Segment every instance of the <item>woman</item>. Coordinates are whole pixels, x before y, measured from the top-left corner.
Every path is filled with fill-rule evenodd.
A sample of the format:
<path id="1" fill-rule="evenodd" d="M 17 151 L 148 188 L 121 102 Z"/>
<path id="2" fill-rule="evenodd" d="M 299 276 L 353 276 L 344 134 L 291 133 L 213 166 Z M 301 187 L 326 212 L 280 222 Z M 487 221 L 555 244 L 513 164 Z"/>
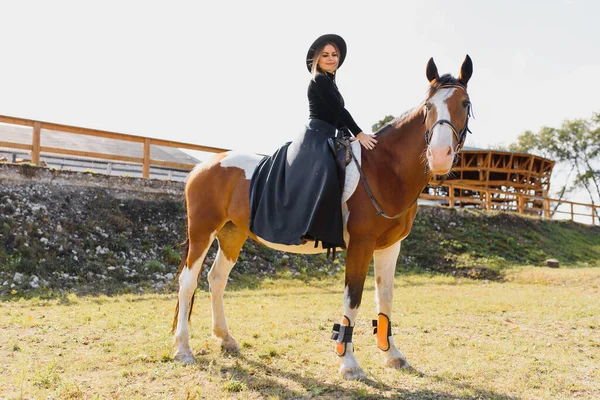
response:
<path id="1" fill-rule="evenodd" d="M 344 102 L 335 82 L 337 69 L 343 64 L 346 56 L 346 43 L 339 35 L 329 34 L 317 38 L 307 53 L 306 64 L 313 77 L 308 86 L 309 121 L 304 132 L 291 142 L 286 144 L 273 155 L 262 160 L 254 172 L 250 186 L 250 203 L 251 207 L 250 228 L 254 234 L 270 242 L 288 245 L 298 245 L 310 240 L 315 240 L 315 248 L 320 241 L 323 248 L 345 247 L 343 236 L 343 226 L 341 206 L 341 189 L 338 184 L 336 163 L 328 142 L 336 133 L 345 134 L 349 131 L 355 136 L 350 140 L 359 140 L 363 147 L 370 150 L 375 148 L 377 141 L 374 136 L 363 133 L 345 107 Z"/>
<path id="2" fill-rule="evenodd" d="M 320 37 L 313 43 L 307 54 L 306 61 L 307 67 L 313 76 L 308 88 L 309 110 L 309 118 L 322 120 L 334 126 L 339 130 L 348 130 L 355 136 L 350 140 L 359 140 L 362 146 L 369 150 L 375 148 L 377 142 L 374 135 L 366 135 L 357 125 L 350 114 L 345 108 L 344 101 L 335 82 L 336 72 L 345 60 L 346 52 L 346 43 L 339 35 L 328 34 Z M 317 63 L 312 62 L 316 59 Z"/>

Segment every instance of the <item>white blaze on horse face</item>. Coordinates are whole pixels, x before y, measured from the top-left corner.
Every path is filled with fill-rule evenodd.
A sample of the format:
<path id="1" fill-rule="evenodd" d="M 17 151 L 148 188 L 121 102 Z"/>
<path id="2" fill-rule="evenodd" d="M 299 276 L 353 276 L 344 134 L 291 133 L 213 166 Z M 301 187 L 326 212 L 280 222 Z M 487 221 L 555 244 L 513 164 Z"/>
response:
<path id="1" fill-rule="evenodd" d="M 426 152 L 430 170 L 434 173 L 440 175 L 447 174 L 451 169 L 454 158 L 453 141 L 454 134 L 450 127 L 446 124 L 437 124 L 431 132 L 431 141 Z M 452 95 L 456 89 L 454 88 L 444 88 L 438 90 L 428 101 L 434 106 L 437 113 L 437 120 L 446 120 L 451 121 L 450 113 L 448 108 L 447 101 Z"/>
<path id="2" fill-rule="evenodd" d="M 258 155 L 254 154 L 231 151 L 219 162 L 220 166 L 224 168 L 233 167 L 242 169 L 244 172 L 246 180 L 250 180 L 259 162 L 261 161 L 262 157 Z"/>
<path id="3" fill-rule="evenodd" d="M 452 95 L 457 88 L 445 88 L 443 89 L 439 89 L 429 101 L 433 105 L 434 105 L 437 112 L 437 119 L 440 120 L 444 119 L 450 121 L 451 119 L 450 113 L 446 102 Z M 439 124 L 434 128 L 430 145 L 433 148 L 438 148 L 442 147 L 453 146 L 453 133 L 450 127 L 444 124 Z"/>

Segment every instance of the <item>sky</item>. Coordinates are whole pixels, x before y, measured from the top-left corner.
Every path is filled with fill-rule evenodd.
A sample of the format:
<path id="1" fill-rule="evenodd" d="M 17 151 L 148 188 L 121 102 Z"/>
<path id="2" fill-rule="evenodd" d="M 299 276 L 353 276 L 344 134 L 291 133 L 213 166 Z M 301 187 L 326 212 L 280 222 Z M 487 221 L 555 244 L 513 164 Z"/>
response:
<path id="1" fill-rule="evenodd" d="M 423 101 L 428 87 L 425 70 L 428 59 L 433 56 L 440 73 L 457 75 L 466 53 L 473 59 L 474 71 L 468 88 L 475 114 L 467 146 L 484 147 L 510 144 L 524 131 L 559 125 L 564 119 L 587 118 L 600 110 L 599 2 L 591 0 L 501 1 L 440 0 L 418 1 L 237 1 L 14 1 L 0 0 L 0 114 L 211 146 L 268 154 L 301 132 L 308 117 L 307 88 L 310 78 L 305 66 L 305 54 L 314 39 L 324 33 L 337 33 L 346 39 L 349 54 L 338 74 L 338 85 L 351 114 L 364 131 L 388 114 L 397 116 Z"/>

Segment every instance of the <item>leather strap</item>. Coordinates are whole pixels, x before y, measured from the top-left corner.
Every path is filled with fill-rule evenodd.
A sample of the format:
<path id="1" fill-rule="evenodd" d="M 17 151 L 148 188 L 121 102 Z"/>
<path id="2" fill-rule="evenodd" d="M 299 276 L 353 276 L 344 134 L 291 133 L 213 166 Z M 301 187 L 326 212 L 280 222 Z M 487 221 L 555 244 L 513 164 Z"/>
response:
<path id="1" fill-rule="evenodd" d="M 336 354 L 341 357 L 346 354 L 347 347 L 347 343 L 352 343 L 353 328 L 350 324 L 350 319 L 344 315 L 342 324 L 334 324 L 331 339 L 336 341 Z"/>
<path id="2" fill-rule="evenodd" d="M 405 214 L 418 200 L 420 196 L 421 190 L 416 197 L 406 209 L 399 213 L 392 216 L 390 216 L 382 210 L 373 195 L 360 164 L 354 154 L 351 147 L 348 143 L 344 143 L 348 150 L 358 170 L 361 181 L 370 200 L 377 211 L 376 215 L 380 215 L 385 218 L 390 219 L 395 219 L 399 218 Z M 440 187 L 443 182 L 442 180 L 436 187 Z"/>

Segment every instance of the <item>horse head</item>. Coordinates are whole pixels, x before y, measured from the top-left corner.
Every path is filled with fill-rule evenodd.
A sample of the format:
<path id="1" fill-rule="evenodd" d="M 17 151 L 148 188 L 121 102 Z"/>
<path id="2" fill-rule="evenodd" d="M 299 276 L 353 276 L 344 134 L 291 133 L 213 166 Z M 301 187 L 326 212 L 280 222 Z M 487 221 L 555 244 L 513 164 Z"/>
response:
<path id="1" fill-rule="evenodd" d="M 471 58 L 467 55 L 461 67 L 458 79 L 448 74 L 440 77 L 433 58 L 429 60 L 426 70 L 426 75 L 430 83 L 429 94 L 424 106 L 424 122 L 426 126 L 426 138 L 427 146 L 426 155 L 429 168 L 434 175 L 445 175 L 450 172 L 456 155 L 463 146 L 468 130 L 468 120 L 471 110 L 471 105 L 467 89 L 467 84 L 473 72 L 473 67 Z"/>

